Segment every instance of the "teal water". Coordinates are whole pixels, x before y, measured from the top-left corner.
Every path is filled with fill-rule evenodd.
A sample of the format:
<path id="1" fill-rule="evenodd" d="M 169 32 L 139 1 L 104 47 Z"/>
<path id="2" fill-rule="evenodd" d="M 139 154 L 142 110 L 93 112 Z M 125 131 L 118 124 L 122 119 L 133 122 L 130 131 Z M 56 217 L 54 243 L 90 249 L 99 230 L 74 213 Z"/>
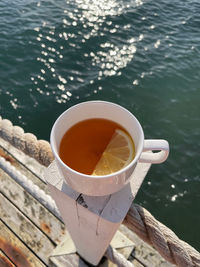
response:
<path id="1" fill-rule="evenodd" d="M 51 128 L 55 120 L 61 112 L 73 105 L 82 101 L 98 99 L 110 101 L 118 103 L 131 111 L 140 121 L 145 133 L 145 138 L 162 138 L 168 140 L 170 145 L 170 156 L 165 163 L 153 166 L 145 179 L 137 197 L 136 202 L 144 206 L 159 220 L 171 228 L 180 237 L 200 251 L 200 159 L 200 21 L 200 2 L 196 0 L 162 0 L 158 1 L 148 0 L 75 0 L 71 1 L 57 0 L 38 1 L 34 0 L 0 0 L 0 113 L 3 118 L 9 119 L 16 125 L 22 126 L 26 132 L 33 132 L 38 138 L 48 140 Z"/>

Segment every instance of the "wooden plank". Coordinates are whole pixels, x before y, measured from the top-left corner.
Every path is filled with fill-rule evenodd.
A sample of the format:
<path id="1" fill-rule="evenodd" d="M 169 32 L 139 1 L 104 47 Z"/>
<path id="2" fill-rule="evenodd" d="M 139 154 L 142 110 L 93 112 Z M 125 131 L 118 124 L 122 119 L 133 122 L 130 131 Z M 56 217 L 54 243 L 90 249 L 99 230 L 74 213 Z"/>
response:
<path id="1" fill-rule="evenodd" d="M 131 260 L 130 261 L 134 266 L 135 267 L 149 267 L 150 265 L 148 266 L 143 264 L 134 258 Z M 159 267 L 158 265 L 157 267 Z M 153 266 L 151 266 L 151 267 L 152 267 Z"/>
<path id="2" fill-rule="evenodd" d="M 17 265 L 14 265 L 4 252 L 0 249 L 0 266 L 3 267 L 14 267 Z"/>
<path id="3" fill-rule="evenodd" d="M 70 255 L 71 254 L 67 255 L 55 256 L 50 258 L 51 260 L 55 265 L 55 266 L 62 267 L 88 267 L 88 265 L 76 254 L 72 254 Z"/>
<path id="4" fill-rule="evenodd" d="M 95 265 L 99 262 L 124 218 L 144 179 L 151 165 L 146 163 L 138 163 L 129 183 L 123 187 L 120 191 L 108 196 L 101 196 L 97 197 L 82 195 L 77 193 L 64 182 L 56 164 L 55 160 L 46 170 L 44 174 L 47 183 L 52 196 L 55 200 L 64 221 L 69 231 L 79 254 L 89 262 Z"/>
<path id="5" fill-rule="evenodd" d="M 100 249 L 101 244 L 98 239 L 102 237 L 96 234 L 96 227 L 98 223 L 98 218 L 97 214 L 93 213 L 88 209 L 86 209 L 81 201 L 77 201 L 81 195 L 67 186 L 63 181 L 60 176 L 56 167 L 55 162 L 48 167 L 49 172 L 45 171 L 45 178 L 48 183 L 49 189 L 59 209 L 65 223 L 72 237 L 79 254 L 90 262 L 96 265 L 96 253 L 100 259 L 105 250 L 104 251 L 104 247 Z M 100 203 L 104 206 L 104 202 Z M 90 256 L 85 257 L 86 254 Z"/>
<path id="6" fill-rule="evenodd" d="M 176 266 L 172 264 L 163 259 L 160 255 L 154 248 L 150 246 L 142 240 L 133 232 L 129 230 L 126 226 L 122 224 L 120 227 L 120 231 L 125 235 L 131 240 L 135 243 L 135 248 L 131 256 L 133 257 L 132 262 L 135 263 L 135 266 L 142 266 L 140 265 L 147 266 L 156 267 L 160 266 L 165 267 L 174 267 Z"/>
<path id="7" fill-rule="evenodd" d="M 25 154 L 21 151 L 16 148 L 8 142 L 1 138 L 0 139 L 0 146 L 6 150 L 12 155 L 19 161 L 22 163 L 29 169 L 39 177 L 42 178 L 43 174 L 44 171 L 46 167 L 43 166 L 34 159 Z"/>
<path id="8" fill-rule="evenodd" d="M 65 238 L 66 232 L 65 225 L 62 223 L 44 207 L 38 202 L 18 184 L 4 172 L 0 169 L 0 175 L 1 191 L 7 198 L 12 199 L 13 204 L 15 205 L 28 217 L 54 242 L 58 244 Z M 49 258 L 52 259 L 53 266 L 62 266 L 85 267 L 87 266 L 80 258 L 76 253 L 72 255 L 65 255 Z"/>
<path id="9" fill-rule="evenodd" d="M 7 198 L 11 200 L 13 204 L 33 222 L 55 243 L 58 244 L 62 241 L 65 235 L 65 225 L 53 215 L 42 205 L 11 178 L 3 171 L 0 168 L 0 175 L 1 191 Z"/>
<path id="10" fill-rule="evenodd" d="M 41 260 L 47 264 L 48 264 L 49 260 L 49 257 L 54 247 L 53 243 L 49 240 L 46 235 L 45 235 L 26 217 L 6 198 L 1 194 L 0 195 L 0 213 L 4 223 L 24 242 Z"/>
<path id="11" fill-rule="evenodd" d="M 16 235 L 14 235 L 12 231 L 0 220 L 0 248 L 4 253 L 4 254 L 8 256 L 11 261 L 12 261 L 11 265 L 4 265 L 0 263 L 0 267 L 7 266 L 13 266 L 34 267 L 42 267 L 46 266 L 41 262 L 39 258 L 38 258 L 20 241 Z"/>
<path id="12" fill-rule="evenodd" d="M 0 148 L 0 156 L 4 157 L 7 161 L 8 161 L 18 170 L 24 175 L 28 178 L 35 184 L 47 193 L 49 193 L 46 186 L 46 185 L 47 184 L 38 177 L 42 177 L 42 173 L 41 172 L 41 176 L 37 176 L 32 172 L 28 169 L 26 168 L 24 164 L 28 161 L 28 159 L 22 164 L 14 157 L 13 157 L 11 153 L 9 153 L 1 147 Z M 31 160 L 33 160 L 30 157 L 26 156 L 27 157 Z M 9 147 L 11 148 L 12 146 L 10 145 Z M 24 158 L 21 158 L 21 162 L 22 160 Z M 24 154 L 21 152 L 20 152 L 20 153 Z"/>

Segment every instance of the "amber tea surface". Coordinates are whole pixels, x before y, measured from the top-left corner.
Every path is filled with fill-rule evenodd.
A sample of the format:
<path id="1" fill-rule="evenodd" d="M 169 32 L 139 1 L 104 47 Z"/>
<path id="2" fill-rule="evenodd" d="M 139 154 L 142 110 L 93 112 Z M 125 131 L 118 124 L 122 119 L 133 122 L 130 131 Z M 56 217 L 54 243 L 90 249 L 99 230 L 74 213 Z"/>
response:
<path id="1" fill-rule="evenodd" d="M 117 129 L 121 130 L 126 131 L 124 128 L 115 122 L 105 119 L 96 118 L 82 121 L 78 123 L 73 126 L 66 132 L 61 141 L 60 148 L 60 157 L 64 163 L 73 169 L 79 172 L 90 175 L 92 174 L 94 169 L 111 139 L 116 130 Z"/>

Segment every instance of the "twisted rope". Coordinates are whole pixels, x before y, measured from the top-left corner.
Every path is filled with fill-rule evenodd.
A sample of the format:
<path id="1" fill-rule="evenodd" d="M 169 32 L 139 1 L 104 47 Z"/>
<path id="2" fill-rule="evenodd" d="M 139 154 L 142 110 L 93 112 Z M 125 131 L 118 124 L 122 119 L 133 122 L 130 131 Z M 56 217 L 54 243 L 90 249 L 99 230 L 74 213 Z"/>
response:
<path id="1" fill-rule="evenodd" d="M 6 119 L 2 119 L 0 115 L 0 137 L 1 137 L 6 141 L 7 141 L 15 147 L 17 148 L 26 154 L 35 159 L 40 163 L 45 166 L 47 166 L 52 162 L 53 158 L 53 156 L 50 145 L 47 141 L 43 140 L 37 140 L 36 136 L 30 133 L 24 133 L 24 131 L 21 127 L 17 126 L 13 126 L 13 125 L 10 121 Z"/>
<path id="2" fill-rule="evenodd" d="M 136 204 L 132 204 L 132 205 L 123 223 L 130 229 L 134 232 L 143 240 L 152 246 L 160 253 L 163 258 L 172 263 L 180 267 L 200 267 L 200 253 L 192 247 L 183 241 L 178 238 L 172 231 L 161 223 L 156 220 L 147 210 Z M 3 119 L 0 116 L 0 137 L 7 141 L 17 148 L 21 150 L 25 153 L 39 161 L 42 165 L 48 166 L 53 160 L 53 155 L 49 144 L 47 141 L 41 140 L 38 141 L 36 137 L 32 134 L 28 133 L 29 134 L 24 133 L 23 129 L 17 126 L 13 126 L 9 120 Z M 49 204 L 47 204 L 52 212 L 54 208 Z M 27 191 L 29 191 L 32 186 L 27 186 Z M 14 169 L 13 172 L 17 172 Z"/>
<path id="3" fill-rule="evenodd" d="M 0 157 L 0 168 L 3 170 L 12 178 L 19 184 L 29 193 L 42 204 L 57 217 L 60 219 L 61 219 L 61 217 L 57 207 L 54 200 L 53 200 L 51 196 L 47 194 L 29 179 L 21 173 L 8 161 L 7 161 L 2 157 Z"/>
<path id="4" fill-rule="evenodd" d="M 172 263 L 180 267 L 191 267 L 196 266 L 194 267 L 200 266 L 200 253 L 192 247 L 183 241 L 178 238 L 173 231 L 172 231 L 167 227 L 155 219 L 147 210 L 140 206 L 136 204 L 132 204 L 132 205 L 123 223 L 131 230 L 134 232 L 144 241 L 155 248 L 160 254 L 163 258 Z"/>
<path id="5" fill-rule="evenodd" d="M 18 171 L 10 162 L 5 160 L 4 158 L 0 156 L 0 168 L 3 170 L 13 179 L 19 184 L 37 200 L 42 204 L 52 213 L 58 218 L 62 221 L 62 218 L 56 205 L 55 202 L 51 196 L 47 194 L 30 180 L 25 176 Z M 109 246 L 106 252 L 105 251 L 105 256 L 119 267 L 134 267 L 134 266 L 131 262 L 127 261 L 125 257 L 123 255 L 118 253 L 115 249 L 110 246 Z"/>
<path id="6" fill-rule="evenodd" d="M 121 254 L 120 254 L 115 250 L 117 249 L 115 249 L 110 246 L 109 246 L 106 251 L 105 254 L 106 257 L 115 264 L 119 267 L 134 267 L 134 264 L 129 261 L 127 261 L 125 257 Z"/>

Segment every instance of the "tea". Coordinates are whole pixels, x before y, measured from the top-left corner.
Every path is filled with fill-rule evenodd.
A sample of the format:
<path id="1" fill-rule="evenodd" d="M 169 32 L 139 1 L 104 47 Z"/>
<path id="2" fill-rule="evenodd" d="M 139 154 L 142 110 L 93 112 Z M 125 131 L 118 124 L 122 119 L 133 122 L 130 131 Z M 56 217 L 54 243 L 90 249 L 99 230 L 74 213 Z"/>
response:
<path id="1" fill-rule="evenodd" d="M 97 118 L 81 121 L 73 126 L 66 132 L 61 141 L 60 148 L 60 157 L 64 163 L 73 169 L 79 172 L 90 175 L 92 174 L 103 153 L 108 145 L 113 136 L 117 129 L 127 135 L 131 138 L 124 128 L 115 122 L 110 120 Z M 130 145 L 134 147 L 133 141 Z"/>

